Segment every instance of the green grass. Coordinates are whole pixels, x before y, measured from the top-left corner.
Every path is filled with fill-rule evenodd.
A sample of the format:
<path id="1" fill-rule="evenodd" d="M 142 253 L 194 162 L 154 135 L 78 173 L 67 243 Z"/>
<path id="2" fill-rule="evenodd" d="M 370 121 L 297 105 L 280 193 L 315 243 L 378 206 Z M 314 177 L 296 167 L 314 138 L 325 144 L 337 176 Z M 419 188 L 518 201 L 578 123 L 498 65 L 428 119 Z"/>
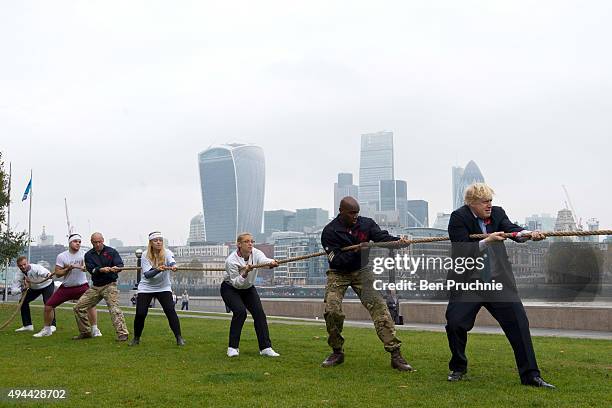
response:
<path id="1" fill-rule="evenodd" d="M 343 365 L 329 369 L 320 368 L 319 364 L 329 352 L 324 325 L 269 324 L 274 347 L 282 356 L 277 359 L 260 357 L 251 321 L 245 324 L 238 359 L 228 359 L 225 355 L 229 321 L 208 319 L 181 318 L 181 326 L 188 346 L 178 349 L 164 316 L 148 316 L 140 346 L 133 348 L 114 342 L 114 333 L 107 313 L 99 313 L 99 324 L 104 337 L 76 342 L 69 339 L 77 332 L 73 314 L 62 309 L 58 314 L 59 327 L 54 336 L 37 339 L 28 334 L 12 332 L 18 325 L 17 321 L 0 333 L 2 352 L 0 356 L 0 388 L 60 388 L 68 390 L 68 398 L 49 406 L 103 407 L 265 406 L 284 407 L 376 407 L 415 406 L 419 407 L 530 406 L 543 407 L 612 406 L 611 390 L 612 342 L 603 340 L 585 340 L 550 338 L 533 338 L 543 377 L 557 386 L 557 390 L 536 389 L 519 385 L 511 349 L 504 336 L 471 334 L 468 349 L 470 360 L 470 380 L 457 383 L 446 383 L 448 351 L 444 333 L 403 331 L 399 333 L 403 342 L 403 353 L 417 370 L 413 373 L 401 373 L 390 369 L 389 358 L 372 328 L 345 328 L 346 361 Z M 48 406 L 50 402 L 41 403 L 0 401 L 1 406 Z M 39 329 L 43 311 L 34 307 L 33 318 Z M 0 307 L 0 322 L 10 315 L 11 307 Z M 128 327 L 132 329 L 133 315 L 126 315 Z"/>

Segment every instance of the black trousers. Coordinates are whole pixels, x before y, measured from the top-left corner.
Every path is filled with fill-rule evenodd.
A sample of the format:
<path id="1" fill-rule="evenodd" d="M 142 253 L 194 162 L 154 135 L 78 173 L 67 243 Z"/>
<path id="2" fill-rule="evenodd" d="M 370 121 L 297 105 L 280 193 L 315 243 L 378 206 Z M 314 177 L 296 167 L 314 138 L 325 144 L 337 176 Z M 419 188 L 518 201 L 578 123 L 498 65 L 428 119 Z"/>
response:
<path id="1" fill-rule="evenodd" d="M 27 293 L 23 303 L 20 310 L 23 326 L 32 325 L 32 322 L 30 310 L 29 303 L 36 299 L 42 294 L 43 298 L 43 302 L 45 302 L 53 295 L 54 289 L 54 284 L 52 283 L 46 287 L 38 290 L 30 288 Z M 53 319 L 51 325 L 56 327 L 55 310 L 53 312 Z"/>
<path id="2" fill-rule="evenodd" d="M 265 313 L 262 306 L 261 301 L 254 285 L 247 289 L 237 289 L 226 282 L 221 283 L 220 292 L 223 300 L 226 305 L 233 313 L 230 329 L 229 340 L 229 347 L 238 348 L 242 329 L 247 316 L 247 309 L 254 320 L 254 325 L 260 351 L 271 346 L 271 342 Z"/>
<path id="3" fill-rule="evenodd" d="M 168 320 L 170 328 L 176 337 L 181 336 L 181 331 L 179 319 L 174 307 L 174 303 L 171 291 L 163 291 L 165 292 L 143 293 L 137 293 L 136 313 L 134 321 L 134 337 L 141 337 L 144 328 L 144 324 L 151 302 L 155 298 L 157 298 Z"/>
<path id="4" fill-rule="evenodd" d="M 446 318 L 447 322 L 446 329 L 449 345 L 452 355 L 449 365 L 450 371 L 466 371 L 468 362 L 465 353 L 467 341 L 467 334 L 473 327 L 477 314 L 481 307 L 485 307 L 498 322 L 503 330 L 513 349 L 516 363 L 522 383 L 527 382 L 531 377 L 540 375 L 530 334 L 528 319 L 522 302 L 518 300 L 511 302 L 468 302 L 451 299 L 446 311 Z"/>

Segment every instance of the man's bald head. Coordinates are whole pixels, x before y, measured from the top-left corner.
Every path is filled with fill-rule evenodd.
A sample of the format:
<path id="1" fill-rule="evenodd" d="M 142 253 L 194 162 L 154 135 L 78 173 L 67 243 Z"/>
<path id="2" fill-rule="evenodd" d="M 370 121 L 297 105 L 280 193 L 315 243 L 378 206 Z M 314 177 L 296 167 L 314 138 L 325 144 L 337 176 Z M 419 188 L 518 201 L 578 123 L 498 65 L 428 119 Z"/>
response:
<path id="1" fill-rule="evenodd" d="M 343 198 L 340 202 L 339 209 L 339 216 L 342 222 L 347 226 L 351 227 L 356 224 L 358 216 L 360 209 L 360 207 L 356 199 L 350 196 L 348 196 Z"/>
<path id="2" fill-rule="evenodd" d="M 104 238 L 102 234 L 98 232 L 94 232 L 91 236 L 90 240 L 94 249 L 98 252 L 102 251 L 104 247 Z"/>
<path id="3" fill-rule="evenodd" d="M 340 202 L 340 211 L 343 209 L 350 211 L 355 211 L 359 212 L 360 208 L 358 203 L 356 199 L 350 196 L 345 196 Z"/>

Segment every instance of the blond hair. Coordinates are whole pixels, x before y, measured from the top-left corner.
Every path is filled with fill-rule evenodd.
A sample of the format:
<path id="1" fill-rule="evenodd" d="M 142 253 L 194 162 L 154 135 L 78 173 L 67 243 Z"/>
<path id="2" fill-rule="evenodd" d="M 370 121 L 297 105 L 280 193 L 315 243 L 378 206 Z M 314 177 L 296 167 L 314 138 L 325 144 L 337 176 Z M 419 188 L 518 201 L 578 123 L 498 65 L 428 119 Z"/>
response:
<path id="1" fill-rule="evenodd" d="M 484 183 L 474 183 L 467 187 L 464 194 L 464 203 L 468 205 L 474 204 L 476 202 L 482 200 L 491 200 L 495 194 L 493 189 Z"/>
<path id="2" fill-rule="evenodd" d="M 147 257 L 151 263 L 151 265 L 155 268 L 159 267 L 165 264 L 165 250 L 164 245 L 162 239 L 162 248 L 158 251 L 154 249 L 152 245 L 152 241 L 150 240 L 147 247 Z"/>
<path id="3" fill-rule="evenodd" d="M 242 242 L 243 238 L 247 236 L 249 236 L 253 237 L 252 233 L 244 232 L 238 235 L 236 241 L 238 243 Z"/>

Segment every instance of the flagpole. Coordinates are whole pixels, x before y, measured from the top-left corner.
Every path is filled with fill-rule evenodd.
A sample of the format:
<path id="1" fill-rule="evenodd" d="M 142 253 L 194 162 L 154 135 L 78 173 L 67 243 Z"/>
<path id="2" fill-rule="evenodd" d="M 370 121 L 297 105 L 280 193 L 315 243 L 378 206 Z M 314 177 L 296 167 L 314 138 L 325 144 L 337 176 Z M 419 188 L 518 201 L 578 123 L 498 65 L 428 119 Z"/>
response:
<path id="1" fill-rule="evenodd" d="M 7 235 L 10 236 L 10 213 L 11 191 L 12 168 L 12 164 L 13 163 L 9 162 L 9 173 L 8 192 L 7 215 Z M 8 272 L 9 272 L 8 268 L 10 264 L 10 260 L 8 260 L 6 266 L 4 273 L 4 287 L 3 300 L 4 302 L 8 301 L 8 292 L 7 294 L 8 286 Z"/>
<path id="2" fill-rule="evenodd" d="M 30 188 L 29 207 L 29 220 L 28 241 L 28 262 L 30 261 L 31 253 L 31 225 L 32 205 L 33 192 L 32 173 L 32 169 L 31 171 L 31 176 L 30 181 L 32 184 Z"/>

